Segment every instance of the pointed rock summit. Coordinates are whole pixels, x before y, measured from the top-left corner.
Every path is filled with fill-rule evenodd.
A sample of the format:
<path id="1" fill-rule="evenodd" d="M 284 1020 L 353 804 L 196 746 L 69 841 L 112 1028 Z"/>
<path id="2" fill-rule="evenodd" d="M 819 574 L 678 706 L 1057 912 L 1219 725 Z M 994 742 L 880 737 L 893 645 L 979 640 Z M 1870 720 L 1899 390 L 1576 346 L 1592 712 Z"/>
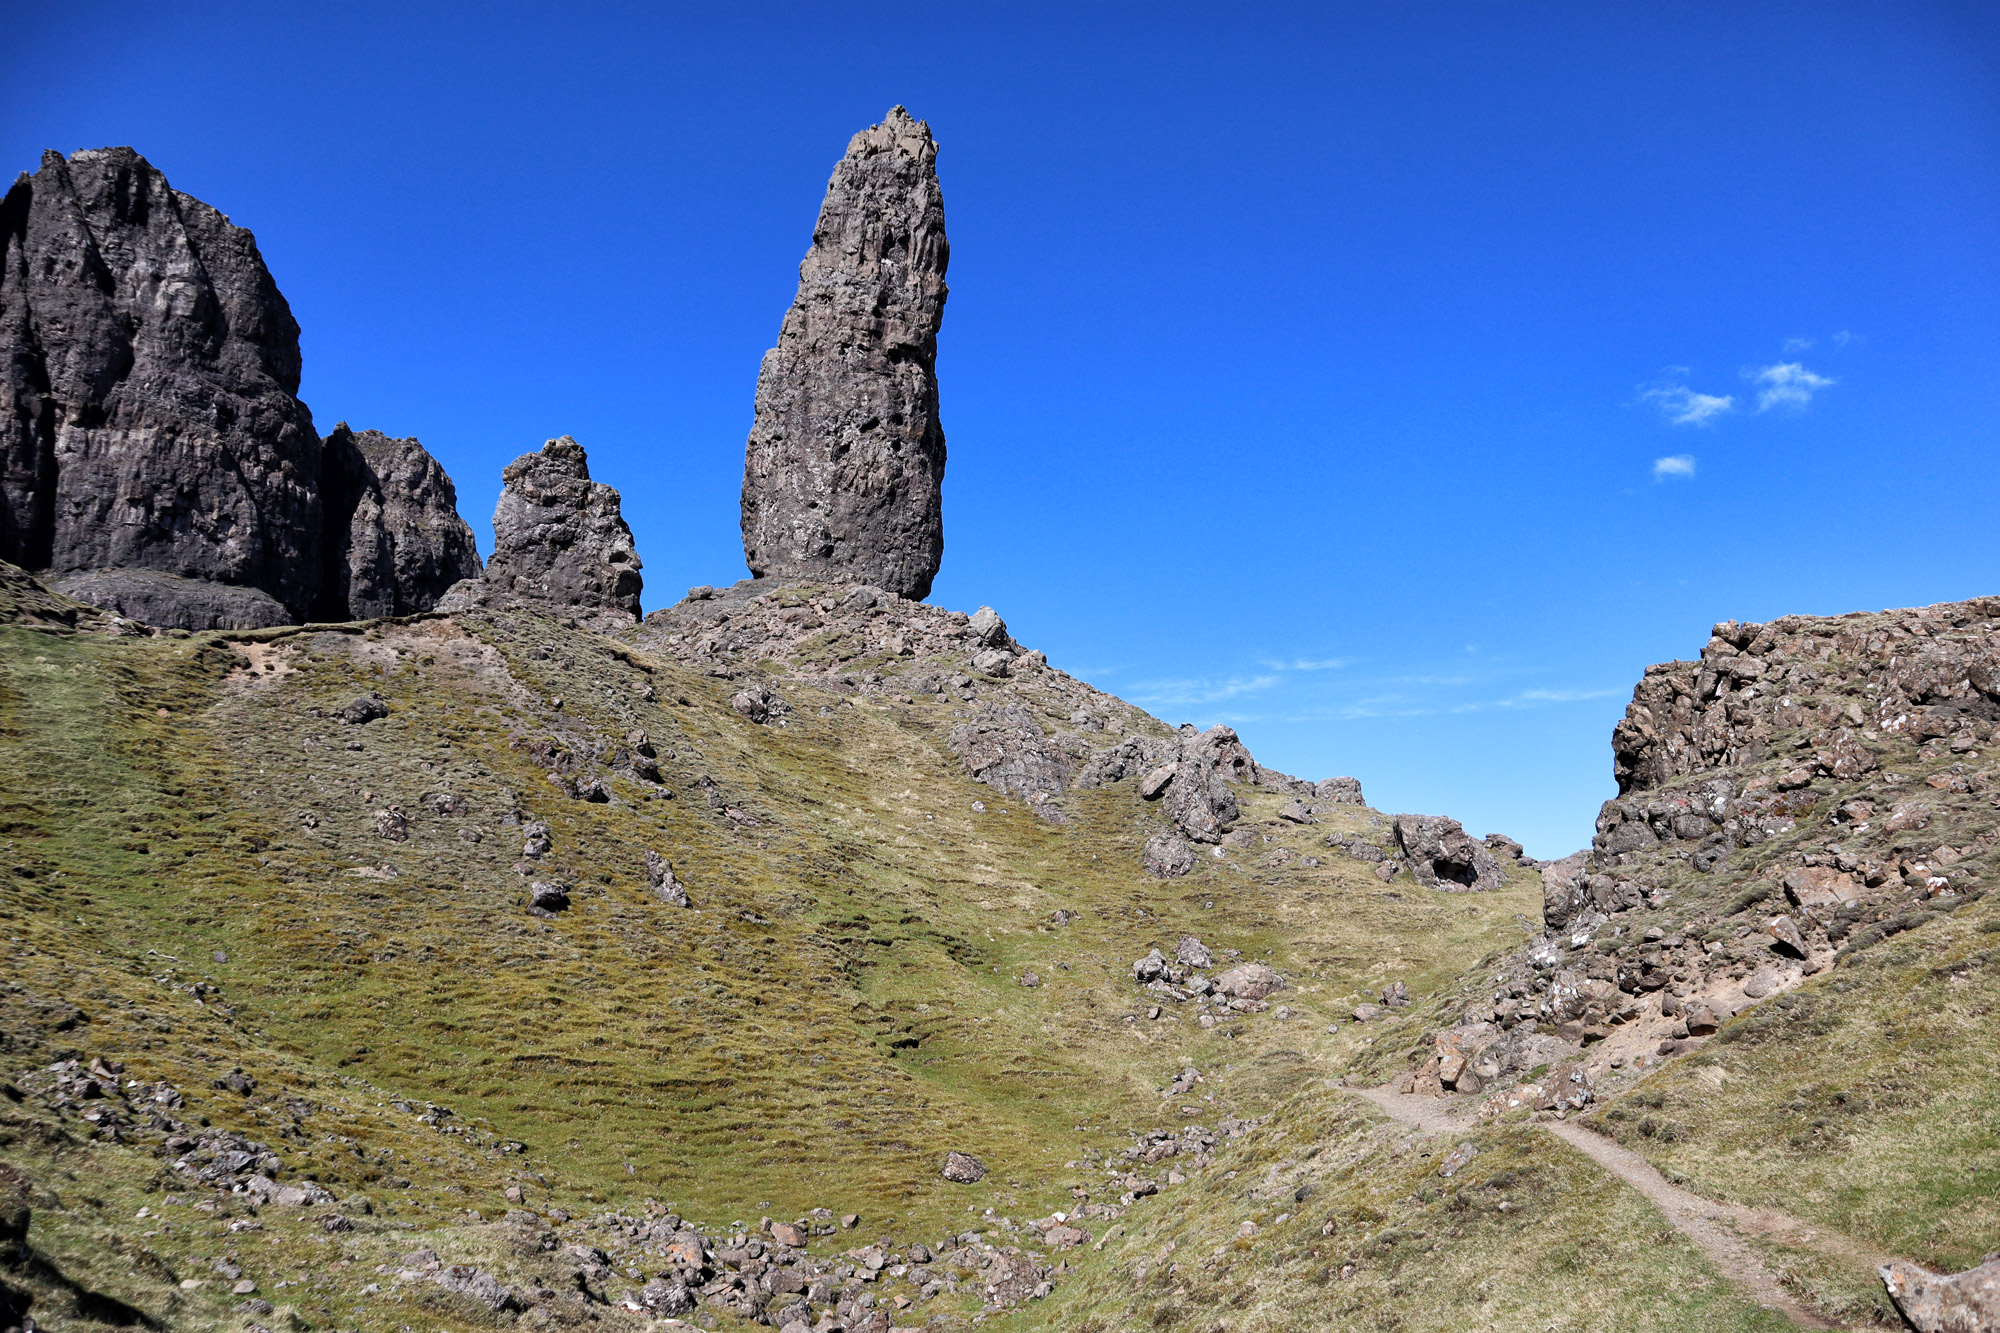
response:
<path id="1" fill-rule="evenodd" d="M 934 142 L 927 126 L 898 106 L 881 123 L 855 135 L 832 175 L 793 303 L 760 371 L 742 495 L 742 525 L 747 563 L 753 575 L 870 584 L 911 599 L 927 596 L 942 557 L 941 484 L 946 458 L 934 364 L 946 293 L 947 245 Z"/>
<path id="2" fill-rule="evenodd" d="M 631 624 L 640 617 L 641 567 L 630 530 L 622 518 L 620 496 L 614 488 L 590 480 L 585 449 L 568 436 L 549 440 L 540 452 L 521 456 L 503 470 L 503 490 L 494 515 L 495 549 L 482 578 L 457 585 L 437 604 L 439 610 L 454 611 L 477 605 L 538 605 L 575 611 L 601 628 Z"/>

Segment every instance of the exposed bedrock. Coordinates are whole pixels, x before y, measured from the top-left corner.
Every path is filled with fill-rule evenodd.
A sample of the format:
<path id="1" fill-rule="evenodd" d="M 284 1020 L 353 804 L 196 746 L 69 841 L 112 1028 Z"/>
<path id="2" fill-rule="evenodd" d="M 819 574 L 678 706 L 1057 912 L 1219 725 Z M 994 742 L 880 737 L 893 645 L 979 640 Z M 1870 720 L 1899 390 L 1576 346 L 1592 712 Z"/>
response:
<path id="1" fill-rule="evenodd" d="M 395 439 L 373 430 L 354 432 L 343 421 L 324 441 L 321 495 L 324 509 L 324 558 L 321 587 L 312 618 L 326 622 L 409 614 L 429 610 L 453 583 L 482 574 L 473 531 L 457 513 L 455 488 L 441 466 L 415 439 Z"/>

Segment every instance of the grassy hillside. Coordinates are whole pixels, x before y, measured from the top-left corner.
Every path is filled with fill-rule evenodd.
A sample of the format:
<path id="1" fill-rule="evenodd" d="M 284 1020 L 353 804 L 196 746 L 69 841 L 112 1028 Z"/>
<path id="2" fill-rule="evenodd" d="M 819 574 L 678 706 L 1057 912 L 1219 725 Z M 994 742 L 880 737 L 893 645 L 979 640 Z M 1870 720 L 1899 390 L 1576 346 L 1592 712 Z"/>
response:
<path id="1" fill-rule="evenodd" d="M 0 1054 L 13 1081 L 0 1111 L 0 1195 L 27 1203 L 34 1260 L 9 1278 L 44 1324 L 342 1328 L 645 1323 L 617 1302 L 660 1270 L 641 1233 L 671 1210 L 716 1240 L 798 1218 L 826 1261 L 878 1240 L 899 1254 L 972 1231 L 1052 1265 L 1053 1294 L 990 1318 L 1055 1328 L 1762 1328 L 1774 1318 L 1735 1296 L 1641 1200 L 1528 1126 L 1480 1129 L 1472 1166 L 1438 1177 L 1442 1143 L 1414 1141 L 1330 1080 L 1400 1067 L 1445 1006 L 1540 929 L 1540 878 L 1516 865 L 1493 894 L 1439 894 L 1328 848 L 1328 834 L 1387 838 L 1386 818 L 1364 807 L 1320 804 L 1310 825 L 1278 818 L 1287 790 L 1242 786 L 1238 834 L 1179 880 L 1146 875 L 1139 851 L 1166 819 L 1129 781 L 1064 794 L 1060 823 L 968 777 L 948 741 L 969 700 L 867 679 L 893 661 L 800 629 L 814 670 L 747 651 L 714 666 L 676 650 L 659 624 L 617 641 L 524 611 L 265 632 L 142 637 L 70 628 L 41 606 L 0 629 L 0 794 L 9 975 L 0 995 Z M 1187 934 L 1232 961 L 1266 961 L 1289 981 L 1262 1012 L 1198 1011 L 1137 986 L 1132 961 Z M 1662 1159 L 1689 1178 L 1739 1190 L 1761 1170 L 1743 1135 L 1769 1132 L 1770 1100 L 1732 1074 Z M 172 1166 L 204 1132 L 235 1132 L 283 1160 L 272 1179 L 332 1196 L 308 1208 L 215 1191 Z M 1982 1203 L 1917 1184 L 1881 1238 L 1955 1263 L 1993 1229 Z M 984 1279 L 967 1269 L 924 1300 L 919 1269 L 872 1287 L 899 1328 L 981 1314 Z M 499 1312 L 422 1276 L 419 1250 L 490 1273 L 524 1299 Z M 1844 1211 L 1836 1159 L 1776 1148 L 1799 1188 Z M 1936 1084 L 1966 1081 L 1983 1055 L 1901 1070 L 1907 1117 Z M 1976 979 L 1945 982 L 1954 1040 L 1992 1029 Z M 1673 1090 L 1768 1049 L 1738 1040 L 1653 1079 Z M 1213 1162 L 1130 1155 L 1189 1125 L 1216 1135 Z M 1929 1140 L 1989 1162 L 1991 1127 L 1971 1113 Z M 1893 1166 L 1914 1121 L 1883 1119 L 1851 1152 Z M 1063 1210 L 1091 1234 L 1079 1249 L 1053 1250 L 1025 1224 Z M 1419 1003 L 1368 1025 L 1346 1016 L 1399 979 Z M 759 679 L 779 689 L 785 707 L 759 725 L 730 700 Z M 692 906 L 666 903 L 649 883 L 648 852 L 669 861 Z M 1030 680 L 963 688 L 1062 713 Z M 975 1185 L 939 1176 L 946 1151 L 975 1154 L 989 1170 Z M 563 885 L 567 911 L 530 913 L 534 883 Z M 93 1058 L 115 1094 L 79 1094 Z M 706 1304 L 687 1318 L 729 1328 L 737 1315 Z M 1125 708 L 1132 735 L 1167 729 Z M 1848 1040 L 1868 1031 L 1853 994 Z M 1887 977 L 1864 1002 L 1894 1007 Z"/>

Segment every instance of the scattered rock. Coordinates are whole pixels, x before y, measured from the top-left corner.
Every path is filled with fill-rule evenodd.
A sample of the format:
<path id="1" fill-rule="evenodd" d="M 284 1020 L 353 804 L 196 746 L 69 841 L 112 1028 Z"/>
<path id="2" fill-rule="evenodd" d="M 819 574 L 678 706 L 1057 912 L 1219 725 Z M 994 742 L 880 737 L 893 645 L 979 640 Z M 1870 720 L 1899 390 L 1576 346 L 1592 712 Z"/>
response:
<path id="1" fill-rule="evenodd" d="M 1456 1174 L 1472 1161 L 1479 1151 L 1476 1145 L 1468 1141 L 1462 1141 L 1448 1153 L 1437 1168 L 1436 1174 L 1441 1177 L 1448 1178 Z"/>
<path id="2" fill-rule="evenodd" d="M 856 134 L 833 174 L 801 273 L 798 294 L 760 371 L 741 496 L 745 560 L 756 577 L 874 583 L 900 597 L 926 597 L 942 556 L 941 485 L 946 460 L 934 364 L 946 293 L 947 247 L 933 141 L 927 127 L 896 106 L 882 123 Z"/>
<path id="3" fill-rule="evenodd" d="M 1309 824 L 1315 822 L 1311 813 L 1299 800 L 1293 799 L 1280 808 L 1277 815 L 1280 819 L 1296 824 Z"/>
<path id="4" fill-rule="evenodd" d="M 1399 980 L 1385 987 L 1381 993 L 1382 1004 L 1391 1007 L 1407 1007 L 1411 1002 L 1410 990 L 1405 982 Z"/>
<path id="5" fill-rule="evenodd" d="M 1171 830 L 1165 830 L 1156 834 L 1145 844 L 1141 859 L 1142 867 L 1150 874 L 1161 879 L 1181 877 L 1189 873 L 1195 863 L 1195 851 L 1187 841 Z"/>

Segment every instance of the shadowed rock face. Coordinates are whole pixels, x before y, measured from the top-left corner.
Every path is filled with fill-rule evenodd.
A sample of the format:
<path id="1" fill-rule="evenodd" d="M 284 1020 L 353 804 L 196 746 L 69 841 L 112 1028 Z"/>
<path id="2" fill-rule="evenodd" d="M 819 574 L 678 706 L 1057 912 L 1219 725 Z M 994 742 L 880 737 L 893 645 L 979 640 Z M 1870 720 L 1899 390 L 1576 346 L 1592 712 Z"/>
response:
<path id="1" fill-rule="evenodd" d="M 926 125 L 896 106 L 882 123 L 857 134 L 833 174 L 800 275 L 799 292 L 761 368 L 741 496 L 746 563 L 754 575 L 871 584 L 913 600 L 927 596 L 942 557 L 941 486 L 946 456 L 933 363 L 945 300 L 948 253 L 933 141 Z"/>
<path id="2" fill-rule="evenodd" d="M 494 515 L 495 549 L 477 600 L 501 603 L 522 600 L 636 619 L 640 611 L 641 568 L 629 529 L 622 519 L 618 491 L 589 479 L 586 452 L 571 437 L 550 440 L 539 453 L 521 456 L 503 470 L 503 491 Z"/>
<path id="3" fill-rule="evenodd" d="M 456 511 L 455 487 L 440 465 L 415 439 L 394 439 L 376 431 L 354 432 L 343 422 L 325 439 L 321 490 L 325 528 L 323 580 L 312 618 L 323 621 L 345 621 L 428 611 L 453 583 L 481 575 L 481 566 L 473 533 Z"/>
<path id="4" fill-rule="evenodd" d="M 297 393 L 300 374 L 299 329 L 248 233 L 206 204 L 170 188 L 163 175 L 130 148 L 44 154 L 40 171 L 17 180 L 0 205 L 0 557 L 57 575 L 129 569 L 260 589 L 295 614 L 311 606 L 319 576 L 321 442 Z M 165 605 L 166 624 L 189 618 Z"/>

